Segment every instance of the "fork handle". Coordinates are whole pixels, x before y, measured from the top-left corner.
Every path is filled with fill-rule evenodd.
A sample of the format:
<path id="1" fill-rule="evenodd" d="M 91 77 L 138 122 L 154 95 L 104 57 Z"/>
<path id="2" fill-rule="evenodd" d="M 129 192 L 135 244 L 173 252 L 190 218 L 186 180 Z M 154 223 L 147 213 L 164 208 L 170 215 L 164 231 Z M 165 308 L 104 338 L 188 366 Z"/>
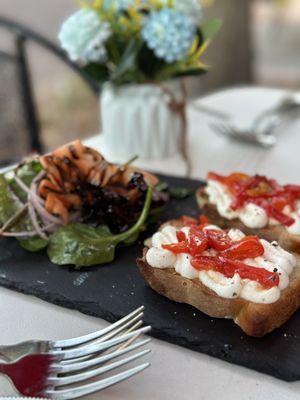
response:
<path id="1" fill-rule="evenodd" d="M 41 352 L 40 346 L 38 342 L 24 342 L 16 345 L 6 346 L 0 346 L 0 359 L 1 359 L 7 362 L 12 361 L 14 361 L 28 354 L 38 353 Z"/>
<path id="2" fill-rule="evenodd" d="M 10 379 L 19 393 L 24 396 L 35 397 L 45 397 L 44 395 L 51 366 L 54 360 L 52 356 L 48 354 L 32 354 L 21 358 L 16 361 L 7 363 L 3 362 L 0 362 L 0 373 L 10 378 Z"/>

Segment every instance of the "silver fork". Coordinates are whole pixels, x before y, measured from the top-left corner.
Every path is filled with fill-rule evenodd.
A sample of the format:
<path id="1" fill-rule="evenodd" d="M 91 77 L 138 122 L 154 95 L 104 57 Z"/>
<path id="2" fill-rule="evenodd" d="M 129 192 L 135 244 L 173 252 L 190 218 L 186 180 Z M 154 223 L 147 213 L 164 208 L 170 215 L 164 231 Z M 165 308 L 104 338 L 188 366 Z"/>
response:
<path id="1" fill-rule="evenodd" d="M 278 121 L 274 122 L 273 120 L 260 132 L 249 129 L 240 129 L 234 126 L 230 122 L 216 123 L 211 123 L 210 125 L 213 130 L 218 134 L 225 137 L 230 138 L 241 141 L 266 147 L 270 147 L 274 146 L 277 142 L 276 137 L 272 133 L 272 132 L 278 124 Z"/>
<path id="2" fill-rule="evenodd" d="M 150 339 L 139 341 L 123 349 L 115 351 L 111 353 L 99 356 L 92 359 L 68 365 L 62 363 L 60 356 L 56 356 L 48 354 L 34 354 L 28 355 L 12 363 L 0 363 L 0 372 L 10 378 L 19 394 L 24 396 L 39 397 L 61 400 L 73 399 L 97 392 L 131 377 L 147 368 L 150 364 L 144 363 L 115 375 L 89 383 L 90 380 L 134 361 L 144 356 L 150 352 L 149 349 L 133 354 L 127 357 L 114 362 L 103 365 L 105 363 L 132 351 L 148 343 Z M 76 384 L 86 381 L 86 383 L 79 385 Z M 137 332 L 133 333 L 137 336 Z"/>
<path id="3" fill-rule="evenodd" d="M 28 341 L 9 346 L 0 346 L 0 357 L 6 361 L 16 361 L 17 359 L 29 354 L 47 353 L 59 350 L 63 351 L 71 348 L 76 349 L 76 346 L 81 346 L 88 343 L 94 342 L 102 342 L 111 338 L 119 334 L 125 329 L 136 328 L 142 324 L 142 321 L 144 306 L 142 306 L 116 322 L 99 331 L 79 337 L 64 340 L 50 341 Z"/>
<path id="4" fill-rule="evenodd" d="M 148 367 L 148 362 L 113 376 L 90 383 L 88 381 L 102 374 L 120 367 L 148 354 L 151 350 L 145 350 L 109 364 L 103 365 L 116 358 L 133 351 L 148 343 L 150 339 L 134 342 L 138 336 L 149 331 L 150 327 L 136 329 L 140 322 L 134 323 L 138 315 L 141 308 L 114 324 L 112 330 L 108 331 L 108 327 L 101 331 L 106 333 L 99 338 L 99 332 L 82 337 L 65 341 L 50 342 L 54 347 L 42 354 L 30 354 L 12 362 L 0 364 L 0 372 L 10 377 L 19 393 L 25 396 L 46 397 L 61 400 L 77 398 L 103 389 L 117 383 L 134 375 Z M 134 324 L 128 329 L 132 332 L 126 332 L 112 339 L 104 340 L 127 328 L 130 320 Z M 109 353 L 98 353 L 121 344 L 124 344 Z M 85 384 L 74 387 L 74 385 L 87 380 Z M 92 358 L 83 358 L 92 354 Z M 62 386 L 67 388 L 61 390 Z M 96 341 L 90 342 L 96 338 Z"/>

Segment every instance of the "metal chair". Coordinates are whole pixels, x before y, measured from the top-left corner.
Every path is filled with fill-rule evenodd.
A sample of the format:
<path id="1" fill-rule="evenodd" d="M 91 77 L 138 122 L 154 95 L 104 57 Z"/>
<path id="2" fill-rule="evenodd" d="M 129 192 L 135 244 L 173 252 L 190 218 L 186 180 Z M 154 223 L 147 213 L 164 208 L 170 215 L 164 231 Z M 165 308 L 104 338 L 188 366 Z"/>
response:
<path id="1" fill-rule="evenodd" d="M 24 149 L 24 145 L 29 152 L 43 152 L 43 147 L 40 132 L 40 126 L 38 112 L 33 89 L 32 77 L 28 60 L 27 49 L 27 44 L 31 42 L 35 43 L 50 52 L 68 66 L 83 79 L 93 92 L 98 95 L 100 90 L 99 86 L 92 81 L 78 66 L 70 61 L 62 50 L 49 40 L 30 29 L 9 19 L 0 16 L 0 29 L 3 29 L 11 35 L 13 40 L 13 52 L 0 51 L 0 72 L 2 76 L 0 80 L 0 111 L 1 125 L 2 133 L 0 130 L 0 163 L 4 164 L 13 161 L 9 154 L 9 149 L 15 147 Z M 17 143 L 13 143 L 12 136 L 12 132 L 18 127 L 21 133 L 18 138 Z"/>

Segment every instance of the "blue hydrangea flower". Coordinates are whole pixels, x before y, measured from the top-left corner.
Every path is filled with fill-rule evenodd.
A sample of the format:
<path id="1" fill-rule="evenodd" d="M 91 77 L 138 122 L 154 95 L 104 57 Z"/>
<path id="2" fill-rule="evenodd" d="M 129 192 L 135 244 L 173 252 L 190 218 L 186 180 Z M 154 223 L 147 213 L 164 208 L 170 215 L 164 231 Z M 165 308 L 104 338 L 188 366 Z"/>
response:
<path id="1" fill-rule="evenodd" d="M 59 34 L 59 38 L 62 48 L 66 50 L 71 60 L 75 62 L 80 61 L 84 64 L 91 62 L 100 62 L 105 60 L 106 56 L 106 51 L 105 44 L 111 33 L 110 25 L 108 22 L 102 21 L 97 13 L 91 9 L 83 8 L 67 19 L 64 23 Z"/>
<path id="2" fill-rule="evenodd" d="M 169 63 L 175 62 L 184 58 L 191 47 L 196 35 L 196 28 L 187 16 L 176 10 L 168 8 L 163 8 L 161 11 L 152 13 L 142 29 L 142 36 L 150 49 L 152 49 L 157 57 L 162 59 Z"/>
<path id="3" fill-rule="evenodd" d="M 169 0 L 160 0 L 161 5 L 166 7 L 173 8 L 185 14 L 191 18 L 193 22 L 197 23 L 201 20 L 202 16 L 202 8 L 199 0 L 173 0 L 173 4 L 170 6 Z M 135 0 L 104 0 L 104 8 L 108 9 L 114 5 L 116 11 L 126 10 L 135 3 Z M 147 0 L 140 0 L 140 4 L 146 4 L 150 2 Z"/>
<path id="4" fill-rule="evenodd" d="M 189 17 L 192 21 L 194 23 L 198 24 L 202 18 L 202 8 L 200 4 L 199 0 L 174 0 L 174 9 L 181 12 Z M 161 0 L 167 5 L 168 1 L 169 0 Z"/>

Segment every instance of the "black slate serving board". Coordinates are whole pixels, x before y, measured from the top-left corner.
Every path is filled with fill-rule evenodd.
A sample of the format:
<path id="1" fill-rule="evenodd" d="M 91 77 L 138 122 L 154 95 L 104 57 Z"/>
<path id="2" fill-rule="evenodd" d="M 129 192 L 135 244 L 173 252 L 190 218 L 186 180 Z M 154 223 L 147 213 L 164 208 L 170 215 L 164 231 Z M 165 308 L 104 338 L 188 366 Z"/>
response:
<path id="1" fill-rule="evenodd" d="M 295 381 L 300 379 L 300 312 L 296 313 L 283 327 L 261 339 L 248 338 L 232 321 L 223 319 L 212 319 L 190 306 L 173 302 L 159 295 L 150 289 L 140 276 L 135 263 L 136 257 L 140 255 L 143 246 L 141 242 L 132 247 L 118 249 L 116 261 L 109 265 L 77 271 L 71 268 L 61 268 L 50 263 L 45 253 L 32 254 L 21 249 L 16 241 L 8 239 L 0 242 L 0 285 L 26 294 L 30 294 L 52 303 L 68 308 L 75 309 L 90 315 L 100 317 L 112 322 L 143 304 L 146 306 L 145 322 L 153 327 L 151 335 L 160 339 L 240 365 L 262 372 L 287 381 Z M 165 220 L 178 217 L 183 214 L 194 215 L 198 214 L 195 198 L 192 196 L 185 200 L 172 200 L 163 218 Z M 168 182 L 170 185 L 194 189 L 198 188 L 201 182 L 163 176 L 162 180 Z"/>

